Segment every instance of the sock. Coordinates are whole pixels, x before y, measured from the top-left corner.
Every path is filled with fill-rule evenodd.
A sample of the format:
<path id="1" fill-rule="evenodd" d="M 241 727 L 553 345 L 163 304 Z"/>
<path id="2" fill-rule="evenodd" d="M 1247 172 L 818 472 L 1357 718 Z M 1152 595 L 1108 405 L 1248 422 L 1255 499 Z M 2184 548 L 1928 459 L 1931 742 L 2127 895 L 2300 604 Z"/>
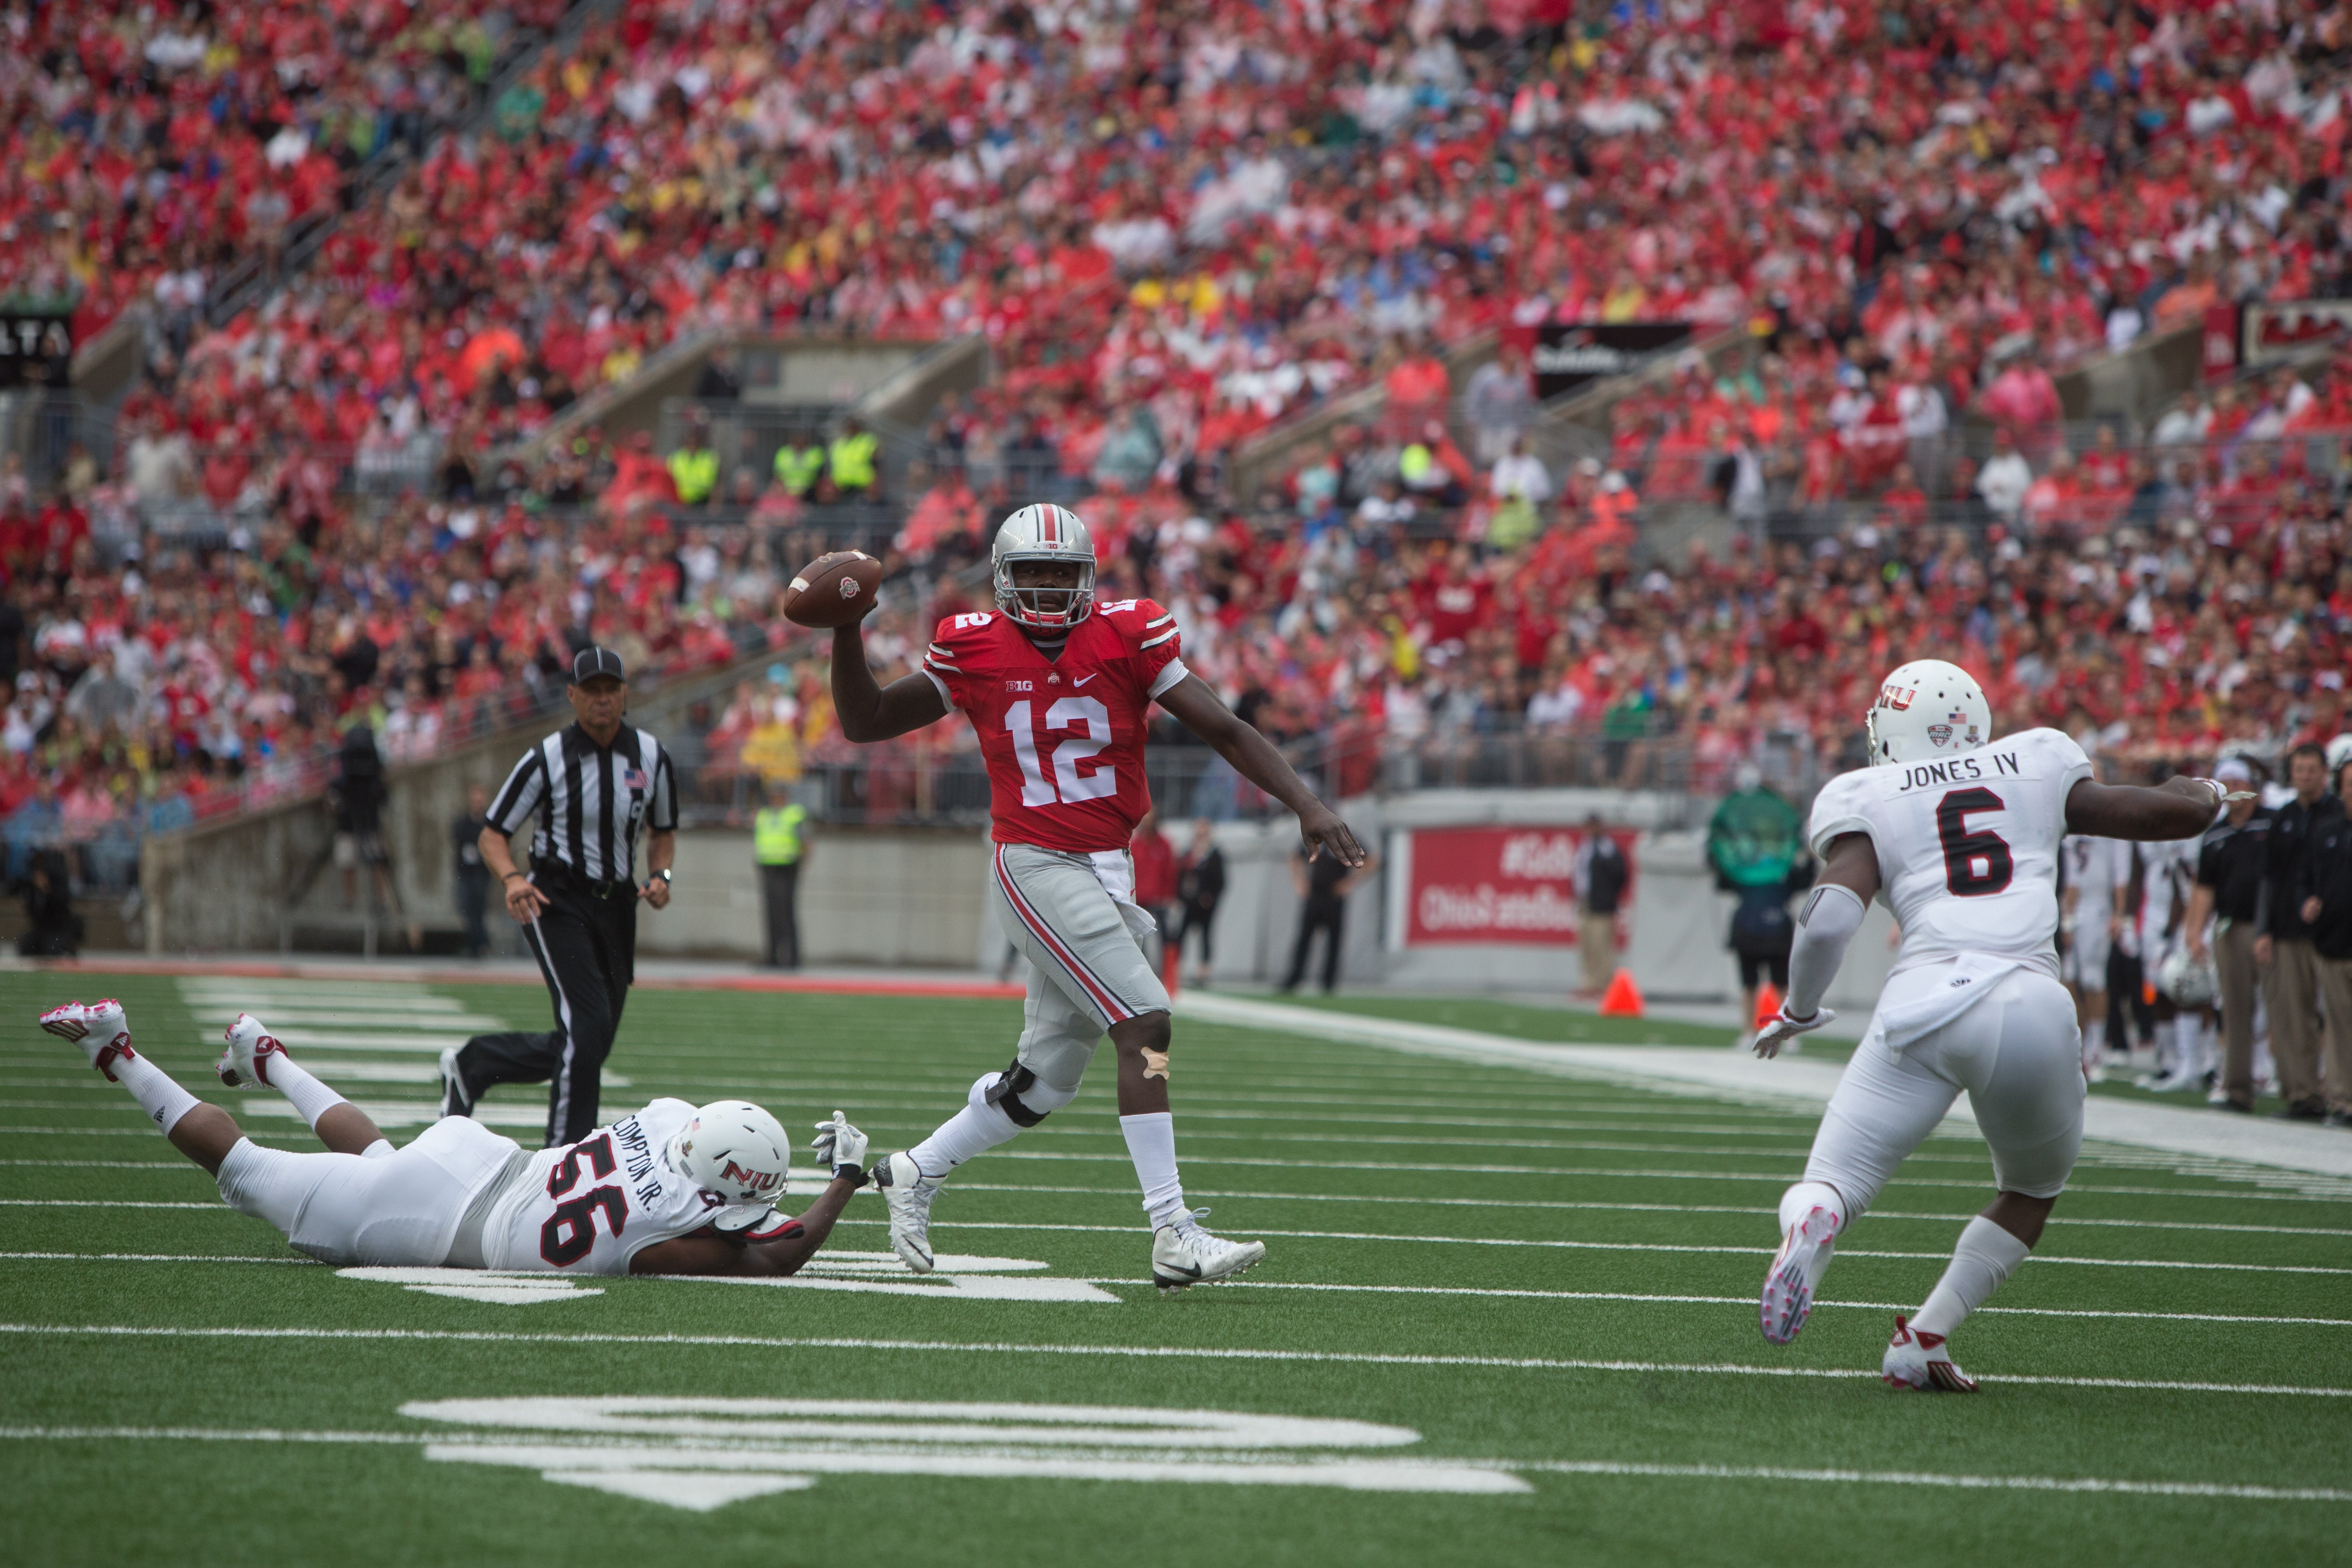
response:
<path id="1" fill-rule="evenodd" d="M 114 1058 L 110 1066 L 117 1080 L 133 1095 L 154 1125 L 167 1135 L 178 1120 L 201 1103 L 144 1057 L 127 1050 Z"/>
<path id="2" fill-rule="evenodd" d="M 2085 1023 L 2082 1026 L 2082 1061 L 2086 1072 L 2097 1068 L 2104 1060 L 2105 1047 L 2105 1020 L 2103 1016 Z"/>
<path id="3" fill-rule="evenodd" d="M 1815 1181 L 1802 1181 L 1789 1187 L 1780 1201 L 1779 1214 L 1780 1229 L 1784 1235 L 1813 1207 L 1823 1208 L 1835 1217 L 1834 1226 L 1841 1231 L 1849 1218 L 1843 1199 L 1831 1184 Z"/>
<path id="4" fill-rule="evenodd" d="M 1948 1336 L 1973 1310 L 1991 1296 L 2030 1253 L 2027 1244 L 1981 1215 L 1970 1220 L 1956 1247 L 1952 1260 L 1930 1296 L 1910 1322 L 1915 1332 Z"/>
<path id="5" fill-rule="evenodd" d="M 973 1157 L 1016 1137 L 1021 1130 L 996 1104 L 968 1104 L 908 1152 L 929 1183 L 942 1180 L 951 1170 Z"/>
<path id="6" fill-rule="evenodd" d="M 325 1111 L 348 1101 L 342 1097 L 280 1051 L 265 1059 L 262 1070 L 267 1073 L 268 1086 L 283 1094 L 313 1130 Z"/>
<path id="7" fill-rule="evenodd" d="M 1120 1125 L 1143 1192 L 1142 1201 L 1154 1230 L 1171 1223 L 1186 1210 L 1176 1162 L 1171 1112 L 1163 1112 L 1120 1116 Z"/>

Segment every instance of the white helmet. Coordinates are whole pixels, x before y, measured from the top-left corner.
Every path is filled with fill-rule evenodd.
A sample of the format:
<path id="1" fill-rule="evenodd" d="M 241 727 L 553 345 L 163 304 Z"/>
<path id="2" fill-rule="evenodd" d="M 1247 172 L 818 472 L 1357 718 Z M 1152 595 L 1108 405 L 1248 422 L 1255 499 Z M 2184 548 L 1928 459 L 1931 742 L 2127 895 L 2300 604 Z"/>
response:
<path id="1" fill-rule="evenodd" d="M 1976 679 L 1957 666 L 1939 659 L 1908 661 L 1889 673 L 1865 719 L 1869 764 L 1925 762 L 1972 752 L 1990 742 L 1990 709 Z"/>
<path id="2" fill-rule="evenodd" d="M 2347 763 L 2352 761 L 2352 732 L 2338 734 L 2326 744 L 2325 756 L 2329 777 L 2332 781 Z"/>
<path id="3" fill-rule="evenodd" d="M 664 1153 L 672 1168 L 724 1204 L 710 1215 L 710 1223 L 720 1231 L 738 1232 L 758 1228 L 773 1215 L 773 1200 L 783 1194 L 790 1164 L 790 1143 L 780 1123 L 767 1110 L 746 1100 L 722 1100 L 701 1107 L 669 1140 Z"/>
<path id="4" fill-rule="evenodd" d="M 1087 617 L 1093 609 L 1097 564 L 1088 528 L 1075 513 L 1055 504 L 1027 505 L 1012 513 L 999 528 L 991 549 L 994 596 L 1000 612 L 1018 624 L 1037 631 L 1065 632 Z M 1076 588 L 1015 588 L 1013 567 L 1020 561 L 1069 563 L 1081 567 L 1081 579 Z M 1044 608 L 1049 600 L 1059 604 L 1057 608 Z"/>
<path id="5" fill-rule="evenodd" d="M 2194 1007 L 2211 1004 L 2218 994 L 2218 970 L 2210 957 L 2200 963 L 2183 947 L 2175 947 L 2159 965 L 2157 979 L 2158 989 L 2179 1006 Z"/>

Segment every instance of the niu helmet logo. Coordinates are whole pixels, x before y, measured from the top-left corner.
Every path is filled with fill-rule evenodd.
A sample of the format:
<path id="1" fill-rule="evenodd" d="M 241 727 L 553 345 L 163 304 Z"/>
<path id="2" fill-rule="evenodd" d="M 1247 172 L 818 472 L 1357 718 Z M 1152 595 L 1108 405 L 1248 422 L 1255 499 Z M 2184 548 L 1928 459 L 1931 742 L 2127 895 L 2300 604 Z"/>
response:
<path id="1" fill-rule="evenodd" d="M 722 1173 L 722 1179 L 740 1184 L 743 1186 L 757 1192 L 765 1192 L 777 1185 L 780 1179 L 776 1173 L 747 1170 L 740 1166 L 730 1158 L 725 1163 Z"/>
<path id="2" fill-rule="evenodd" d="M 1882 689 L 1880 706 L 1898 711 L 1907 710 L 1917 695 L 1916 688 L 1904 688 L 1889 685 Z"/>

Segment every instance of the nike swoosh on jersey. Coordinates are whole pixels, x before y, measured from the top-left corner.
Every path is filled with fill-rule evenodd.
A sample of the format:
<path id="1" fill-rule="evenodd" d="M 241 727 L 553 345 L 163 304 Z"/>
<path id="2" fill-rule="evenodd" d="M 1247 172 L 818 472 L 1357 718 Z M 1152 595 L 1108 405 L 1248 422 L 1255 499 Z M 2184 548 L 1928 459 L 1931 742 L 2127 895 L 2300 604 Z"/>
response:
<path id="1" fill-rule="evenodd" d="M 1086 677 L 1073 679 L 1072 684 L 1074 689 L 1084 685 L 1100 672 L 1096 672 Z"/>

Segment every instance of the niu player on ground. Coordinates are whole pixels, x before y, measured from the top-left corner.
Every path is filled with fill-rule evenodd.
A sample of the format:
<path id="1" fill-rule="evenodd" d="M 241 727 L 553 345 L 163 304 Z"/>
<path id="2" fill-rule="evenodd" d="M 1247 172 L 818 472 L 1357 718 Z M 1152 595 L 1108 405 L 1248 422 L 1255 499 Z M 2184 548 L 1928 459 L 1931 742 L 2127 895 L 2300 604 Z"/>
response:
<path id="1" fill-rule="evenodd" d="M 2155 789 L 2099 784 L 2081 747 L 2059 731 L 2035 728 L 1990 743 L 1990 710 L 1975 679 L 1951 663 L 1920 659 L 1891 671 L 1865 721 L 1870 766 L 1834 778 L 1816 797 L 1808 837 L 1824 868 L 1797 922 L 1787 1000 L 1754 1044 L 1763 1057 L 1835 1016 L 1820 1003 L 1873 897 L 1885 899 L 1904 941 L 1872 1020 L 1828 1104 L 1803 1175 L 1780 1203 L 1782 1244 L 1760 1294 L 1764 1338 L 1786 1344 L 1803 1324 L 1837 1236 L 1866 1210 L 1899 1164 L 1935 1130 L 1963 1089 L 1990 1151 L 2000 1194 L 1964 1230 L 1944 1276 L 1916 1315 L 1898 1315 L 1881 1373 L 1891 1386 L 1963 1392 L 1976 1387 L 1951 1361 L 1945 1340 L 2027 1258 L 2070 1173 L 2083 1137 L 2085 1079 L 2074 999 L 2059 982 L 2057 875 L 2060 843 L 2068 833 L 2147 843 L 2195 838 L 2232 794 L 2211 780 L 2176 778 Z"/>
<path id="2" fill-rule="evenodd" d="M 869 669 L 856 623 L 835 629 L 831 688 L 844 734 L 856 742 L 887 740 L 963 710 L 976 727 L 992 781 L 994 854 L 991 885 L 1003 928 L 1033 965 L 1024 1029 L 1013 1064 L 975 1082 L 966 1106 L 914 1149 L 885 1158 L 874 1170 L 889 1207 L 892 1247 L 919 1274 L 932 1268 L 928 1214 L 940 1183 L 960 1163 L 1017 1135 L 1071 1100 L 1104 1033 L 1117 1051 L 1118 1110 L 1153 1232 L 1153 1279 L 1165 1289 L 1222 1279 L 1260 1260 L 1264 1244 L 1229 1242 L 1208 1234 L 1182 1201 L 1169 1103 L 1170 998 L 1147 957 L 1156 923 L 1135 901 L 1128 844 L 1150 804 L 1142 766 L 1149 707 L 1155 700 L 1263 791 L 1297 814 L 1307 849 L 1357 867 L 1365 854 L 1346 825 L 1307 790 L 1271 743 L 1183 667 L 1174 616 L 1147 598 L 1095 604 L 1096 559 L 1085 524 L 1058 505 L 1020 509 L 999 528 L 992 551 L 996 612 L 957 615 L 941 621 L 920 672 L 879 688 Z"/>
<path id="3" fill-rule="evenodd" d="M 445 1117 L 396 1150 L 367 1116 L 295 1062 L 258 1020 L 242 1013 L 229 1029 L 215 1070 L 228 1088 L 270 1087 L 285 1096 L 327 1147 L 325 1153 L 268 1149 L 247 1139 L 226 1110 L 201 1102 L 134 1049 L 121 1005 L 106 1001 L 53 1008 L 39 1019 L 44 1030 L 79 1044 L 92 1066 L 130 1092 L 174 1147 L 212 1176 L 229 1206 L 272 1224 L 297 1250 L 336 1266 L 445 1267 L 603 1275 L 792 1275 L 823 1245 L 847 1198 L 863 1182 L 866 1138 L 836 1112 L 812 1141 L 819 1164 L 834 1177 L 804 1215 L 787 1220 L 772 1205 L 784 1194 L 790 1154 L 782 1130 L 765 1110 L 742 1100 L 699 1106 L 661 1098 L 576 1142 L 530 1152 L 467 1117 Z"/>

